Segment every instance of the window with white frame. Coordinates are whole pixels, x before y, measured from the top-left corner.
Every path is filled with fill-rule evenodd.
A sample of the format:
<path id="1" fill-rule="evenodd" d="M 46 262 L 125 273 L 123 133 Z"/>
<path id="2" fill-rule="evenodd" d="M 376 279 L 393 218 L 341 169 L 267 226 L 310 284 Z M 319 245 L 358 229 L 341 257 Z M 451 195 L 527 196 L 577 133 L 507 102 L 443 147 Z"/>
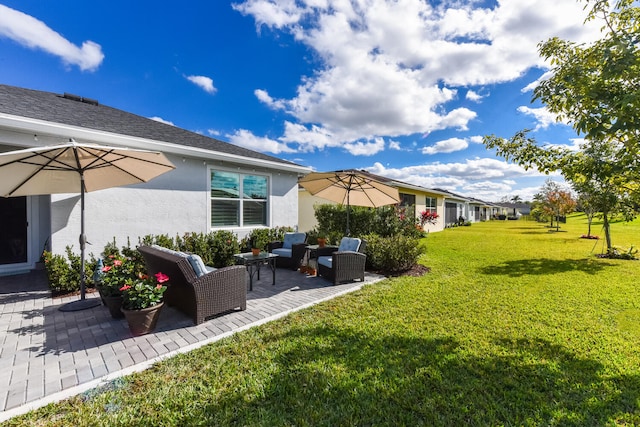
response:
<path id="1" fill-rule="evenodd" d="M 268 176 L 248 174 L 218 170 L 210 170 L 211 220 L 211 227 L 248 226 L 267 226 L 268 198 Z"/>
<path id="2" fill-rule="evenodd" d="M 425 211 L 432 213 L 437 213 L 437 198 L 433 197 L 428 197 L 427 195 L 425 205 Z"/>

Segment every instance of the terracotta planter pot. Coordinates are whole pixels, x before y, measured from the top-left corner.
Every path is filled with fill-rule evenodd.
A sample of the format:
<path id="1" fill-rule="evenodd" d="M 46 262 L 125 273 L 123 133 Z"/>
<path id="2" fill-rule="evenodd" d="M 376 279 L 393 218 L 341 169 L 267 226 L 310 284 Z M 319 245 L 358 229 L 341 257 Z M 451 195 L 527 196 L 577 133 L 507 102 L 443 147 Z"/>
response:
<path id="1" fill-rule="evenodd" d="M 252 248 L 251 251 L 253 256 L 258 256 L 260 253 L 261 252 L 260 249 L 256 248 Z"/>
<path id="2" fill-rule="evenodd" d="M 123 308 L 121 309 L 128 323 L 130 331 L 134 336 L 138 336 L 150 333 L 155 329 L 160 312 L 165 302 L 162 302 L 158 304 L 144 309 L 136 310 L 128 310 Z"/>
<path id="3" fill-rule="evenodd" d="M 101 297 L 104 304 L 108 308 L 112 318 L 116 319 L 120 319 L 125 316 L 121 310 L 123 300 L 122 296 L 106 296 L 102 295 Z"/>
<path id="4" fill-rule="evenodd" d="M 320 247 L 325 247 L 326 243 L 326 238 L 318 238 L 317 240 L 319 248 Z"/>

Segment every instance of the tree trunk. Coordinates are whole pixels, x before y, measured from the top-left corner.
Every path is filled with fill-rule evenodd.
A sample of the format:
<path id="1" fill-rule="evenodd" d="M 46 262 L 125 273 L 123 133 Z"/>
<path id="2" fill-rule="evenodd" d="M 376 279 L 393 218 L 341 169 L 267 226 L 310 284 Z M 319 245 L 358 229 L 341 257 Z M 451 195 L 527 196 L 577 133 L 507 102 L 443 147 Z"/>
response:
<path id="1" fill-rule="evenodd" d="M 608 212 L 603 212 L 603 228 L 604 230 L 607 247 L 607 253 L 610 254 L 612 253 L 612 245 L 610 233 L 610 227 L 608 217 Z"/>

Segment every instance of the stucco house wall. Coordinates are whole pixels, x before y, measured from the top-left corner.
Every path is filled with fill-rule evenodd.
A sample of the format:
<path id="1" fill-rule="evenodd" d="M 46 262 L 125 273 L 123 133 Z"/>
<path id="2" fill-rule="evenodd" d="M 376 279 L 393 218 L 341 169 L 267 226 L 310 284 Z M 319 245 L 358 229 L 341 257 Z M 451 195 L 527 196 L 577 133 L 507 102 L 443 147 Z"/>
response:
<path id="1" fill-rule="evenodd" d="M 98 255 L 106 243 L 115 240 L 119 246 L 126 244 L 128 238 L 134 246 L 140 237 L 150 234 L 182 235 L 186 232 L 208 232 L 220 229 L 230 230 L 242 238 L 255 227 L 222 227 L 214 228 L 210 226 L 210 199 L 208 195 L 208 173 L 212 165 L 200 159 L 183 159 L 169 155 L 169 159 L 177 166 L 175 170 L 162 175 L 147 183 L 85 193 L 85 233 L 90 243 L 86 252 Z M 67 245 L 73 245 L 77 250 L 80 231 L 80 203 L 78 194 L 51 195 L 51 215 L 52 221 L 51 250 L 55 253 L 63 253 Z M 298 226 L 297 209 L 291 207 L 297 205 L 297 175 L 289 173 L 273 173 L 267 170 L 255 171 L 269 176 L 272 191 L 269 203 L 268 221 L 270 226 Z M 242 164 L 236 166 L 242 171 Z M 253 169 L 246 171 L 253 173 Z"/>
<path id="2" fill-rule="evenodd" d="M 85 193 L 85 232 L 88 242 L 86 253 L 99 255 L 105 244 L 115 239 L 119 246 L 125 245 L 128 237 L 134 246 L 140 237 L 150 234 L 166 234 L 173 236 L 187 232 L 207 232 L 218 229 L 232 230 L 241 239 L 255 227 L 240 226 L 211 228 L 211 170 L 230 171 L 267 177 L 268 187 L 267 212 L 267 227 L 282 226 L 298 227 L 298 177 L 310 172 L 309 168 L 229 144 L 181 129 L 108 107 L 89 105 L 66 99 L 59 95 L 0 85 L 0 152 L 33 147 L 63 144 L 72 138 L 77 142 L 159 151 L 163 152 L 177 168 L 146 183 Z M 64 253 L 66 246 L 73 246 L 74 252 L 79 253 L 80 216 L 80 194 L 58 194 L 27 197 L 28 262 L 10 265 L 0 264 L 0 275 L 32 269 L 40 257 L 44 247 L 55 253 Z M 80 119 L 87 110 L 86 127 Z M 70 108 L 68 112 L 61 111 L 61 106 Z M 107 124 L 100 122 L 103 113 Z M 38 102 L 46 104 L 36 109 Z"/>

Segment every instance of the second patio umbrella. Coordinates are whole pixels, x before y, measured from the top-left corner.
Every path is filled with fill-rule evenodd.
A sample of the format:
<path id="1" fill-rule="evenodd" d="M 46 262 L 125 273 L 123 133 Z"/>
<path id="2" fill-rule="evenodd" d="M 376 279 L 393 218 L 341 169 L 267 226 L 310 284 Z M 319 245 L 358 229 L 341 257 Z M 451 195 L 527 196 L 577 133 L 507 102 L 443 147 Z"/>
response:
<path id="1" fill-rule="evenodd" d="M 347 209 L 347 217 L 346 236 L 350 235 L 349 222 L 349 206 L 377 207 L 399 203 L 400 199 L 397 188 L 387 185 L 356 170 L 344 170 L 331 172 L 313 172 L 300 179 L 298 183 L 313 195 L 319 197 L 345 205 Z"/>
<path id="2" fill-rule="evenodd" d="M 81 207 L 81 231 L 79 239 L 81 254 L 80 289 L 80 300 L 63 305 L 60 309 L 64 311 L 75 311 L 93 307 L 100 304 L 99 299 L 85 299 L 85 281 L 84 272 L 86 240 L 84 218 L 84 196 L 86 192 L 131 184 L 146 182 L 176 167 L 160 152 L 147 151 L 77 143 L 72 140 L 66 144 L 54 146 L 38 147 L 4 153 L 0 153 L 0 196 L 7 197 L 63 193 L 80 193 Z"/>

